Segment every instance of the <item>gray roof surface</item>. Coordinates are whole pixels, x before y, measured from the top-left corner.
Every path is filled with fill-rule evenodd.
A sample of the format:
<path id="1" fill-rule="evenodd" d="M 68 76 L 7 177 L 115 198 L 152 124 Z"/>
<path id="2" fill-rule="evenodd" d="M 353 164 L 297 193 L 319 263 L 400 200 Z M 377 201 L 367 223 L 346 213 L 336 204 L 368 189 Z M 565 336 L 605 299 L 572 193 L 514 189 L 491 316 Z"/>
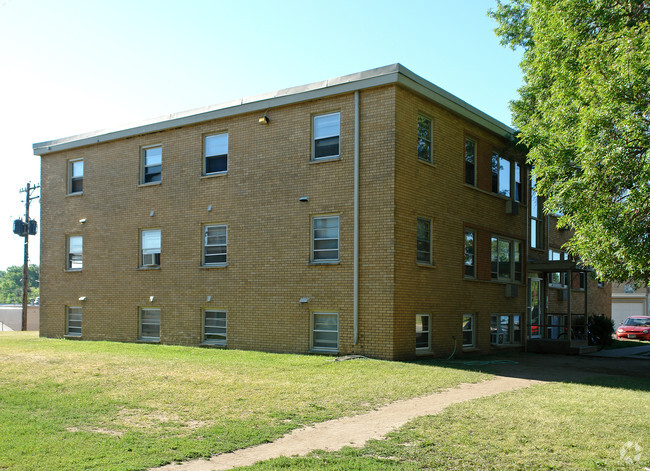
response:
<path id="1" fill-rule="evenodd" d="M 495 133 L 503 136 L 514 135 L 515 131 L 510 127 L 486 114 L 430 82 L 415 74 L 400 64 L 394 64 L 336 78 L 281 90 L 197 109 L 172 114 L 133 124 L 124 128 L 104 130 L 32 144 L 34 155 L 45 155 L 51 153 L 144 134 L 254 111 L 265 111 L 270 108 L 390 84 L 399 84 L 421 95 Z"/>

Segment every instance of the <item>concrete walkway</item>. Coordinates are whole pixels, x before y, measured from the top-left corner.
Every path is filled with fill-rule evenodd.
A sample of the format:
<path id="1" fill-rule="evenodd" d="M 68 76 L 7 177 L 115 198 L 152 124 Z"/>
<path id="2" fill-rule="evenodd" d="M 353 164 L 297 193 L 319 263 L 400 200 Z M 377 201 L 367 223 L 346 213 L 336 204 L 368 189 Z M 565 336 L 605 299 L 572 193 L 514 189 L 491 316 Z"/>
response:
<path id="1" fill-rule="evenodd" d="M 462 384 L 457 388 L 445 390 L 428 396 L 395 402 L 368 413 L 319 423 L 313 426 L 295 430 L 289 434 L 273 442 L 214 456 L 208 460 L 194 460 L 176 464 L 174 463 L 155 469 L 161 471 L 204 471 L 225 470 L 241 466 L 251 465 L 259 461 L 285 456 L 303 455 L 316 450 L 336 451 L 346 446 L 361 447 L 370 439 L 377 439 L 402 426 L 415 417 L 438 414 L 450 405 L 538 384 L 544 381 L 513 377 L 498 376 L 494 379 L 474 384 Z"/>
<path id="2" fill-rule="evenodd" d="M 587 356 L 610 358 L 622 358 L 633 359 L 650 360 L 650 344 L 645 343 L 638 346 L 600 351 L 588 354 Z"/>

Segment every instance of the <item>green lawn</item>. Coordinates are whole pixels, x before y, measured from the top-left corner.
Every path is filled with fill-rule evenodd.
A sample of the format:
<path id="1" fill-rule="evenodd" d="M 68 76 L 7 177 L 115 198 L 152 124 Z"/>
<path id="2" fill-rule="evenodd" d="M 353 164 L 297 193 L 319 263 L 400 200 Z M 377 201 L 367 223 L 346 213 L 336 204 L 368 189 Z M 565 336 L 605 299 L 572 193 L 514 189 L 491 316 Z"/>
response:
<path id="1" fill-rule="evenodd" d="M 272 440 L 299 426 L 369 410 L 398 399 L 423 395 L 464 382 L 477 382 L 491 377 L 484 373 L 440 367 L 422 363 L 405 363 L 365 360 L 335 362 L 324 356 L 290 355 L 154 345 L 40 339 L 33 333 L 2 332 L 0 339 L 0 469 L 25 470 L 135 470 L 236 449 Z"/>
<path id="2" fill-rule="evenodd" d="M 650 379 L 610 378 L 593 380 L 588 384 L 550 383 L 452 406 L 439 415 L 418 418 L 384 440 L 371 441 L 362 449 L 347 448 L 335 453 L 315 453 L 305 458 L 283 458 L 264 462 L 246 469 L 255 471 L 285 469 L 308 470 L 409 470 L 430 469 L 453 470 L 609 470 L 620 469 L 641 470 L 650 467 Z"/>

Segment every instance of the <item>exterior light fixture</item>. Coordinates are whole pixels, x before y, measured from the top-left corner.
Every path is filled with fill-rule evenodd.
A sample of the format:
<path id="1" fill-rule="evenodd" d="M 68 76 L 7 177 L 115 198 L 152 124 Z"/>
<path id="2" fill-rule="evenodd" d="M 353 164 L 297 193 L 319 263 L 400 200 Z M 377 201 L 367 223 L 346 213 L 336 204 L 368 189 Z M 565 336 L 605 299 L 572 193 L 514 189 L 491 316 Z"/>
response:
<path id="1" fill-rule="evenodd" d="M 87 222 L 87 218 L 83 218 L 78 221 L 82 224 L 83 224 Z"/>
<path id="2" fill-rule="evenodd" d="M 153 217 L 155 213 L 153 210 L 150 212 L 150 217 Z"/>
<path id="3" fill-rule="evenodd" d="M 265 111 L 264 116 L 260 117 L 258 121 L 260 125 L 267 125 L 269 122 L 270 121 L 266 113 Z"/>
<path id="4" fill-rule="evenodd" d="M 304 297 L 300 298 L 299 302 L 302 304 L 307 303 L 311 300 L 310 299 L 309 297 Z"/>
<path id="5" fill-rule="evenodd" d="M 154 300 L 154 296 L 150 296 L 150 302 L 152 303 Z"/>
<path id="6" fill-rule="evenodd" d="M 303 196 L 299 198 L 299 201 L 302 202 L 308 202 L 309 200 L 309 196 Z"/>
<path id="7" fill-rule="evenodd" d="M 212 298 L 211 294 L 210 296 L 209 294 L 206 299 L 206 302 L 210 302 Z"/>
<path id="8" fill-rule="evenodd" d="M 78 298 L 80 302 L 81 300 L 82 302 L 86 300 L 86 296 L 82 296 Z"/>

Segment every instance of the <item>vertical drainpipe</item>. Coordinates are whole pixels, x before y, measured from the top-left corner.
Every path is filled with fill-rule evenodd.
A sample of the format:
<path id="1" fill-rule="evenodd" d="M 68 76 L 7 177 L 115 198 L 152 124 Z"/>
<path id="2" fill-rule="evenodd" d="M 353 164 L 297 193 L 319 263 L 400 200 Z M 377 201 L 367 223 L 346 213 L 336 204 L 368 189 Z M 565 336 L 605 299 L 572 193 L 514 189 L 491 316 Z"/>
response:
<path id="1" fill-rule="evenodd" d="M 359 110 L 359 91 L 357 90 L 354 95 L 355 118 L 354 129 L 354 216 L 353 239 L 353 327 L 354 337 L 353 341 L 354 345 L 358 345 L 358 336 L 359 332 L 358 319 L 358 305 L 359 295 L 358 291 L 359 277 L 359 151 L 359 129 L 360 125 Z"/>

